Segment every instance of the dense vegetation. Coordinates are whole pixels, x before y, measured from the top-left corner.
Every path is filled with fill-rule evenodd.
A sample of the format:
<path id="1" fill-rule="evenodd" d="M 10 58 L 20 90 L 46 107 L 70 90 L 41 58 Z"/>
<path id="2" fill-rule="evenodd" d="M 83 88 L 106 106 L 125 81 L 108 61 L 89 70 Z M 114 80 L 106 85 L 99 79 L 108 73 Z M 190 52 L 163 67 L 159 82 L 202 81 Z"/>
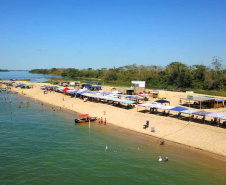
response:
<path id="1" fill-rule="evenodd" d="M 204 65 L 196 65 L 188 66 L 182 63 L 178 62 L 173 62 L 165 67 L 157 66 L 156 65 L 146 66 L 141 65 L 139 66 L 134 64 L 116 68 L 104 68 L 95 70 L 91 68 L 79 70 L 74 68 L 60 69 L 55 68 L 49 69 L 34 69 L 29 72 L 32 73 L 38 73 L 56 75 L 60 75 L 64 77 L 74 78 L 86 78 L 101 79 L 105 84 L 118 85 L 125 85 L 130 86 L 132 80 L 146 81 L 146 87 L 163 89 L 176 90 L 188 89 L 211 90 L 226 90 L 226 68 L 218 58 L 214 58 L 211 68 Z"/>
<path id="2" fill-rule="evenodd" d="M 0 72 L 8 72 L 8 70 L 4 69 L 0 69 Z"/>

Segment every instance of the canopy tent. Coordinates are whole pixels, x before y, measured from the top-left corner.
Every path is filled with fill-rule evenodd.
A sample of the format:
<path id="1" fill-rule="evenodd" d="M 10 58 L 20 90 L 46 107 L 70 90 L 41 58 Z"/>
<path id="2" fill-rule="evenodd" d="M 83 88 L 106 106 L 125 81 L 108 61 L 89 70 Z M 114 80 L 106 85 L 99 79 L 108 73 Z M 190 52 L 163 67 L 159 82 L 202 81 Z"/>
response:
<path id="1" fill-rule="evenodd" d="M 222 117 L 219 118 L 222 120 L 226 120 L 226 116 Z"/>
<path id="2" fill-rule="evenodd" d="M 136 102 L 137 101 L 127 100 L 122 103 L 129 104 L 135 104 Z"/>
<path id="3" fill-rule="evenodd" d="M 70 89 L 66 87 L 67 88 L 65 88 L 61 91 L 67 92 L 65 91 L 72 90 Z"/>
<path id="4" fill-rule="evenodd" d="M 140 94 L 138 95 L 144 97 L 151 96 L 149 94 Z"/>
<path id="5" fill-rule="evenodd" d="M 73 95 L 77 92 L 77 91 L 73 91 L 68 94 Z"/>
<path id="6" fill-rule="evenodd" d="M 160 108 L 160 109 L 169 110 L 175 107 L 173 106 L 163 106 L 161 107 Z"/>
<path id="7" fill-rule="evenodd" d="M 117 98 L 106 96 L 100 96 L 97 98 L 104 99 L 111 101 L 123 103 L 128 104 L 134 104 L 137 102 L 135 101 L 128 100 L 124 99 Z M 92 95 L 91 97 L 93 97 Z"/>
<path id="8" fill-rule="evenodd" d="M 145 103 L 143 104 L 138 104 L 138 106 L 146 107 L 150 107 L 151 104 L 149 103 Z"/>
<path id="9" fill-rule="evenodd" d="M 160 108 L 164 106 L 165 105 L 157 104 L 150 104 L 150 106 L 149 107 L 158 109 L 158 108 L 162 109 Z"/>
<path id="10" fill-rule="evenodd" d="M 198 112 L 194 112 L 193 114 L 201 116 L 205 116 L 209 114 L 210 114 L 210 112 L 204 111 L 196 111 Z"/>
<path id="11" fill-rule="evenodd" d="M 89 97 L 94 98 L 102 98 L 104 96 L 93 94 Z"/>
<path id="12" fill-rule="evenodd" d="M 135 95 L 137 96 L 133 96 L 130 98 L 135 99 L 143 99 L 143 97 L 139 96 Z"/>
<path id="13" fill-rule="evenodd" d="M 113 91 L 112 94 L 123 94 L 119 91 Z"/>
<path id="14" fill-rule="evenodd" d="M 214 112 L 214 113 L 207 114 L 206 116 L 217 118 L 226 117 L 226 115 L 221 113 Z"/>
<path id="15" fill-rule="evenodd" d="M 55 89 L 60 90 L 64 89 L 64 87 L 58 87 Z"/>
<path id="16" fill-rule="evenodd" d="M 175 111 L 179 111 L 180 112 L 185 110 L 189 110 L 188 109 L 180 106 L 176 106 L 178 107 L 175 107 L 169 110 Z"/>
<path id="17" fill-rule="evenodd" d="M 84 89 L 79 89 L 78 92 L 82 92 L 86 90 Z"/>
<path id="18" fill-rule="evenodd" d="M 72 89 L 68 90 L 67 89 L 67 93 L 74 92 L 76 90 L 70 90 Z"/>
<path id="19" fill-rule="evenodd" d="M 161 108 L 165 105 L 157 104 L 143 103 L 145 104 L 139 104 L 138 106 L 146 107 L 157 108 L 155 109 L 160 108 Z"/>
<path id="20" fill-rule="evenodd" d="M 105 92 L 101 92 L 101 95 L 109 95 L 111 93 Z"/>
<path id="21" fill-rule="evenodd" d="M 161 103 L 166 103 L 170 104 L 170 101 L 164 100 L 165 99 L 161 99 L 154 102 Z"/>
<path id="22" fill-rule="evenodd" d="M 205 101 L 215 100 L 217 98 L 210 96 L 189 96 L 187 97 L 183 97 L 180 99 L 190 100 L 202 102 Z"/>
<path id="23" fill-rule="evenodd" d="M 93 95 L 92 93 L 84 93 L 86 92 L 82 93 L 81 95 L 89 97 Z"/>
<path id="24" fill-rule="evenodd" d="M 226 101 L 224 100 L 215 100 L 220 103 Z"/>
<path id="25" fill-rule="evenodd" d="M 118 93 L 118 97 L 119 97 L 132 98 L 134 96 L 131 95 L 119 94 Z"/>
<path id="26" fill-rule="evenodd" d="M 83 91 L 79 91 L 78 89 L 77 94 L 83 95 L 82 94 L 89 92 L 84 90 Z"/>
<path id="27" fill-rule="evenodd" d="M 179 111 L 182 113 L 188 114 L 192 114 L 198 111 L 188 109 L 188 110 Z"/>
<path id="28" fill-rule="evenodd" d="M 99 85 L 91 85 L 91 88 L 101 88 L 103 86 Z"/>
<path id="29" fill-rule="evenodd" d="M 132 98 L 134 96 L 130 95 L 125 95 L 126 98 Z"/>

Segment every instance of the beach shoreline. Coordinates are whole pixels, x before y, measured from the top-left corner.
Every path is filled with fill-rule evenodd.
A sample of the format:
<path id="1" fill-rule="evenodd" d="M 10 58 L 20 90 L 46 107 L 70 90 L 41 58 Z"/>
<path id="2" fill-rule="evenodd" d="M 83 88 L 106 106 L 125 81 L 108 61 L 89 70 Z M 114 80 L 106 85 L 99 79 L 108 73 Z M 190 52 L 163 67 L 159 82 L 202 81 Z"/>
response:
<path id="1" fill-rule="evenodd" d="M 167 141 L 167 144 L 178 144 L 184 147 L 188 148 L 202 151 L 208 155 L 225 160 L 226 158 L 226 145 L 224 144 L 226 141 L 226 132 L 224 128 L 215 127 L 207 125 L 197 123 L 193 122 L 189 122 L 185 120 L 178 120 L 173 117 L 166 117 L 162 115 L 156 114 L 144 113 L 137 110 L 137 108 L 128 110 L 103 103 L 95 102 L 85 102 L 78 98 L 72 98 L 63 94 L 55 92 L 44 94 L 40 87 L 40 83 L 34 83 L 34 89 L 27 89 L 13 88 L 12 91 L 16 91 L 20 95 L 31 98 L 32 99 L 51 106 L 60 107 L 66 110 L 74 112 L 77 114 L 82 114 L 87 113 L 91 116 L 97 116 L 98 118 L 102 117 L 104 119 L 106 118 L 108 124 L 110 123 L 115 126 L 144 135 L 144 137 L 149 136 L 153 137 L 160 141 L 161 140 Z M 143 125 L 145 124 L 146 120 L 150 120 L 150 127 L 155 127 L 156 132 L 150 132 L 150 129 L 143 129 Z M 177 96 L 178 92 L 173 95 Z"/>

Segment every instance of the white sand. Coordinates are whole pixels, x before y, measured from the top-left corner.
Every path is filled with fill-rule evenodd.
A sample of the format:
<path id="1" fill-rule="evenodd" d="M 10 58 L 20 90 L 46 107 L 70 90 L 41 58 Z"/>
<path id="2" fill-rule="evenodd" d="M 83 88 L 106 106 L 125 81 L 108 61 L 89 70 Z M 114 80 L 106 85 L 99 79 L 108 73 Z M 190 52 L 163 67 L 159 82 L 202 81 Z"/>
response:
<path id="1" fill-rule="evenodd" d="M 13 91 L 16 91 L 20 94 L 25 93 L 25 96 L 50 104 L 77 112 L 78 113 L 87 113 L 91 116 L 97 116 L 98 118 L 102 117 L 102 118 L 107 120 L 107 124 L 110 123 L 122 127 L 135 131 L 153 136 L 185 145 L 195 148 L 210 152 L 218 155 L 226 157 L 226 129 L 214 126 L 194 122 L 190 122 L 186 120 L 180 120 L 175 117 L 167 117 L 161 114 L 151 114 L 147 111 L 146 113 L 140 112 L 146 108 L 140 107 L 128 110 L 111 105 L 99 102 L 100 103 L 90 102 L 85 102 L 79 98 L 72 98 L 69 96 L 61 93 L 55 92 L 44 94 L 40 87 L 40 84 L 34 82 L 34 89 L 29 89 L 13 88 Z M 167 92 L 167 98 L 171 103 L 170 105 L 174 106 L 178 106 L 180 97 L 184 97 L 188 94 L 180 92 Z M 217 109 L 209 109 L 206 111 L 216 112 L 220 112 L 226 114 L 226 108 L 219 108 Z M 143 129 L 143 125 L 146 123 L 146 119 L 150 121 L 150 127 L 146 129 Z M 151 127 L 155 127 L 155 132 L 150 132 Z M 110 91 L 111 87 L 105 87 L 104 90 Z M 171 111 L 171 114 L 177 115 L 177 112 Z M 151 99 L 149 102 L 153 102 L 155 100 Z M 189 115 L 181 115 L 186 117 Z M 103 114 L 105 110 L 106 115 Z M 207 117 L 208 120 L 212 119 Z"/>

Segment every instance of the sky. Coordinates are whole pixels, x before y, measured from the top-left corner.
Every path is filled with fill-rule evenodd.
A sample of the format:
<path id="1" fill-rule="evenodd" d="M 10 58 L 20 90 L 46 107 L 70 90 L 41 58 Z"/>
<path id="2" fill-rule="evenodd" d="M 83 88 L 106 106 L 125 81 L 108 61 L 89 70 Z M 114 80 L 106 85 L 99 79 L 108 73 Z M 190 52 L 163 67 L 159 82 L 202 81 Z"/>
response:
<path id="1" fill-rule="evenodd" d="M 135 64 L 138 65 L 153 65 L 166 66 L 172 62 L 178 61 L 187 65 L 197 65 L 201 64 L 210 66 L 214 56 L 220 57 L 225 65 L 226 57 L 226 0 L 179 0 L 0 0 L 0 69 L 19 70 L 25 70 L 45 68 L 49 69 L 53 67 L 60 68 L 71 68 L 84 69 L 91 68 L 96 69 L 118 67 Z"/>

